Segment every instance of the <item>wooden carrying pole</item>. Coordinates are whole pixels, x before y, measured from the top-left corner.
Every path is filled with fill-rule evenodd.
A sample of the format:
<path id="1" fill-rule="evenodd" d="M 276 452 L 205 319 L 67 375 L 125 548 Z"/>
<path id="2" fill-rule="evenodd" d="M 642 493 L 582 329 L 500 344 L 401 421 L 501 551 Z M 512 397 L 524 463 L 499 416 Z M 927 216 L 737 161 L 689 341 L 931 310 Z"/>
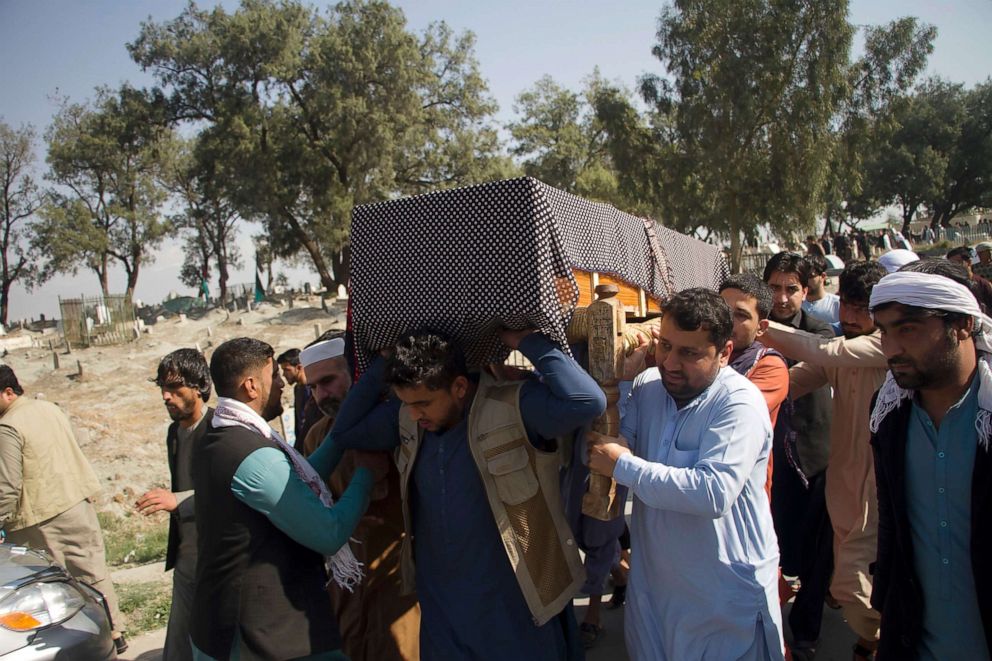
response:
<path id="1" fill-rule="evenodd" d="M 616 294 L 620 291 L 615 284 L 596 285 L 597 300 L 590 304 L 587 310 L 588 361 L 590 374 L 603 389 L 607 402 L 606 411 L 592 422 L 593 431 L 610 436 L 620 436 L 620 417 L 617 405 L 619 398 L 618 384 L 623 375 L 625 353 L 624 340 L 626 322 L 624 308 Z M 616 496 L 617 484 L 611 477 L 591 472 L 587 492 L 583 495 L 582 513 L 598 520 L 609 521 L 619 516 L 621 505 Z"/>

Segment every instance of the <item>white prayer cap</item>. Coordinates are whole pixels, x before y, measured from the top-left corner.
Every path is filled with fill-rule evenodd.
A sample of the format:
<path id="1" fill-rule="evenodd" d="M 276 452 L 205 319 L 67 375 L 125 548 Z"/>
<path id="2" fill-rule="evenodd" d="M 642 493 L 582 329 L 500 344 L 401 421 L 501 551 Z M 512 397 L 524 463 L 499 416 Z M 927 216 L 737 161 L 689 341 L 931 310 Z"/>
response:
<path id="1" fill-rule="evenodd" d="M 316 343 L 302 350 L 299 356 L 301 365 L 305 368 L 318 362 L 343 356 L 345 351 L 345 341 L 341 338 L 334 338 L 329 340 Z"/>
<path id="2" fill-rule="evenodd" d="M 890 274 L 894 273 L 900 269 L 904 265 L 912 262 L 919 261 L 919 256 L 915 253 L 909 250 L 903 249 L 893 249 L 879 257 L 878 261 L 886 270 Z"/>

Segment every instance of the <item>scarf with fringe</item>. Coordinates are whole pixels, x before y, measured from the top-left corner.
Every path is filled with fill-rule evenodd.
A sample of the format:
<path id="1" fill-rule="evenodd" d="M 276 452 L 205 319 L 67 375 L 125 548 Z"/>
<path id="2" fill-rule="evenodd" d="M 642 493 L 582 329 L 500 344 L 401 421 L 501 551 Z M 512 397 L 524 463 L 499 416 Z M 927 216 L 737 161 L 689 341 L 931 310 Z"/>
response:
<path id="1" fill-rule="evenodd" d="M 313 467 L 300 453 L 291 446 L 253 410 L 242 402 L 229 398 L 219 397 L 212 424 L 217 427 L 238 426 L 251 430 L 274 442 L 286 454 L 296 474 L 320 500 L 325 507 L 333 507 L 333 498 L 326 484 Z M 328 573 L 336 584 L 350 592 L 362 579 L 362 564 L 356 559 L 347 543 L 332 556 L 325 556 L 325 563 Z"/>

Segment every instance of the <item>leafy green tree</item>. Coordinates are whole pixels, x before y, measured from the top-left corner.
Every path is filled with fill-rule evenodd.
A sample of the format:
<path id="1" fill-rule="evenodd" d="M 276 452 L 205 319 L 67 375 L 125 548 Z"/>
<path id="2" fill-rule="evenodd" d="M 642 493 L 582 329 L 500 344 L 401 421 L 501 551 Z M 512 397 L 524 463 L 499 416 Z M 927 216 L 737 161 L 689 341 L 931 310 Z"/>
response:
<path id="1" fill-rule="evenodd" d="M 846 75 L 853 29 L 847 20 L 847 2 L 747 0 L 678 0 L 662 11 L 654 53 L 664 65 L 670 77 L 651 75 L 642 79 L 641 94 L 675 134 L 673 165 L 678 166 L 678 193 L 691 202 L 717 228 L 730 234 L 732 268 L 738 269 L 744 236 L 763 223 L 782 231 L 812 226 L 820 205 L 828 164 L 830 123 L 848 93 Z"/>
<path id="2" fill-rule="evenodd" d="M 962 100 L 963 113 L 954 113 L 954 117 L 960 117 L 962 121 L 957 133 L 956 143 L 948 156 L 945 174 L 938 193 L 929 200 L 933 226 L 947 226 L 955 216 L 977 208 L 986 208 L 992 205 L 992 79 L 987 81 L 966 92 Z"/>
<path id="3" fill-rule="evenodd" d="M 950 159 L 958 144 L 961 128 L 965 120 L 965 91 L 961 85 L 933 79 L 923 84 L 914 95 L 896 104 L 887 115 L 879 120 L 880 148 L 872 154 L 866 163 L 866 188 L 879 205 L 895 203 L 902 208 L 902 233 L 906 233 L 916 214 L 932 200 L 938 197 L 947 178 Z"/>
<path id="4" fill-rule="evenodd" d="M 225 187 L 243 218 L 264 221 L 273 251 L 279 257 L 307 254 L 326 288 L 343 282 L 349 268 L 348 230 L 353 205 L 444 187 L 463 185 L 501 176 L 512 166 L 498 152 L 498 135 L 489 122 L 496 106 L 489 97 L 474 56 L 472 34 L 455 35 L 444 23 L 434 25 L 418 36 L 408 31 L 401 11 L 379 0 L 356 0 L 340 3 L 322 14 L 296 1 L 245 0 L 233 14 L 219 7 L 207 12 L 191 4 L 178 18 L 161 24 L 147 23 L 129 49 L 136 62 L 153 73 L 168 94 L 176 121 L 197 121 L 215 146 L 230 182 Z"/>
<path id="5" fill-rule="evenodd" d="M 829 174 L 824 192 L 825 233 L 833 233 L 833 221 L 854 225 L 857 219 L 870 217 L 889 202 L 878 198 L 874 180 L 865 181 L 867 163 L 871 163 L 874 155 L 887 151 L 885 140 L 890 116 L 895 105 L 903 103 L 918 75 L 922 72 L 933 49 L 936 29 L 911 17 L 904 17 L 883 26 L 864 26 L 864 54 L 850 65 L 847 73 L 849 93 L 836 118 L 832 133 Z"/>
<path id="6" fill-rule="evenodd" d="M 585 82 L 582 94 L 561 87 L 549 75 L 539 79 L 534 85 L 517 96 L 514 109 L 520 118 L 506 126 L 514 141 L 511 153 L 522 160 L 525 173 L 551 185 L 588 198 L 610 203 L 628 210 L 637 210 L 635 201 L 622 194 L 616 169 L 612 163 L 604 124 L 596 114 L 594 106 L 596 96 L 609 87 L 596 70 Z M 626 99 L 625 93 L 612 87 L 615 93 Z"/>
<path id="7" fill-rule="evenodd" d="M 210 264 L 215 262 L 218 276 L 219 300 L 226 301 L 231 268 L 240 268 L 242 262 L 236 240 L 241 219 L 224 188 L 224 164 L 218 161 L 210 145 L 202 139 L 183 146 L 171 169 L 170 186 L 181 202 L 183 210 L 172 221 L 183 232 L 185 261 L 181 273 L 181 281 L 188 286 L 200 289 L 203 280 L 209 278 Z"/>
<path id="8" fill-rule="evenodd" d="M 42 272 L 46 277 L 56 272 L 75 272 L 82 267 L 95 271 L 104 294 L 109 294 L 108 272 L 112 259 L 121 264 L 127 276 L 126 293 L 132 296 L 142 267 L 152 260 L 154 251 L 171 230 L 161 212 L 168 193 L 161 182 L 165 164 L 173 156 L 172 133 L 163 120 L 160 104 L 140 91 L 123 85 L 118 91 L 99 89 L 93 104 L 64 104 L 47 132 L 49 178 L 57 187 L 43 213 L 44 219 L 39 225 L 39 242 L 45 244 L 47 261 Z"/>
<path id="9" fill-rule="evenodd" d="M 15 281 L 28 279 L 30 266 L 36 260 L 36 252 L 30 239 L 35 214 L 42 204 L 42 196 L 31 175 L 34 158 L 32 145 L 35 134 L 30 126 L 14 129 L 0 120 L 0 197 L 0 324 L 6 325 L 8 321 L 10 288 Z"/>

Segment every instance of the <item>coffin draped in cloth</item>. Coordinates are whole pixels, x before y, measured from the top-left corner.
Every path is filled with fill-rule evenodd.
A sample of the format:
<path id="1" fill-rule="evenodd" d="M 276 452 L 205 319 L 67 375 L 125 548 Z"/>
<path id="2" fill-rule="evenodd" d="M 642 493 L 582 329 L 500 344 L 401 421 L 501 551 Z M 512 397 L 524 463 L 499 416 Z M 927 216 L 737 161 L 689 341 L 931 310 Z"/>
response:
<path id="1" fill-rule="evenodd" d="M 499 328 L 536 328 L 567 351 L 566 327 L 580 296 L 573 269 L 606 274 L 643 290 L 658 301 L 691 285 L 715 288 L 728 272 L 725 259 L 716 247 L 603 204 L 591 202 L 528 177 L 495 182 L 355 207 L 351 230 L 352 255 L 350 281 L 351 322 L 360 371 L 376 349 L 392 345 L 403 332 L 425 327 L 450 334 L 463 349 L 470 367 L 504 360 L 510 351 L 498 338 Z"/>

